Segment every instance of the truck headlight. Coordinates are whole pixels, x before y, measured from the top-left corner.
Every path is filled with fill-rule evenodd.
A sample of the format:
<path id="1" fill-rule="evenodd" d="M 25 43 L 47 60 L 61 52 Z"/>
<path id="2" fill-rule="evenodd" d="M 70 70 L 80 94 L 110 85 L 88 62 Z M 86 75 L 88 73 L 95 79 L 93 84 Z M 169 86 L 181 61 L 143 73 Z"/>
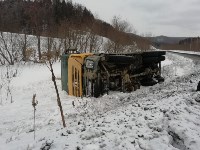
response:
<path id="1" fill-rule="evenodd" d="M 95 68 L 94 67 L 94 62 L 90 60 L 87 60 L 86 63 L 86 68 L 91 69 Z"/>

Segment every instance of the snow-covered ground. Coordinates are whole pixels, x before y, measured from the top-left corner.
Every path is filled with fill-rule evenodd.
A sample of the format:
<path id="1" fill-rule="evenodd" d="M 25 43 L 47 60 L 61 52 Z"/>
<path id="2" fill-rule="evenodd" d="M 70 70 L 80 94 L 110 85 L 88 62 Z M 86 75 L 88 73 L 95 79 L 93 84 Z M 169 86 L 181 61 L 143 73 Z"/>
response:
<path id="1" fill-rule="evenodd" d="M 67 127 L 63 129 L 59 109 L 57 105 L 55 90 L 51 78 L 50 72 L 46 66 L 41 64 L 26 64 L 16 65 L 11 68 L 1 67 L 0 90 L 0 150 L 35 150 L 48 148 L 58 150 L 77 150 L 81 149 L 88 150 L 96 150 L 100 149 L 111 150 L 125 149 L 136 150 L 174 150 L 178 149 L 183 150 L 196 150 L 200 149 L 200 103 L 196 102 L 200 99 L 200 93 L 196 92 L 197 83 L 200 79 L 200 64 L 189 59 L 173 54 L 167 54 L 167 58 L 163 63 L 162 71 L 165 78 L 165 82 L 151 87 L 144 87 L 134 92 L 128 93 L 112 92 L 99 98 L 79 98 L 68 96 L 65 91 L 61 91 L 60 68 L 60 62 L 54 64 L 54 68 L 61 97 L 64 113 Z M 36 98 L 38 102 L 36 113 L 36 138 L 34 141 L 33 122 L 33 113 L 32 100 L 33 94 L 37 94 Z M 9 69 L 9 75 L 5 74 Z M 76 104 L 73 107 L 72 103 Z"/>

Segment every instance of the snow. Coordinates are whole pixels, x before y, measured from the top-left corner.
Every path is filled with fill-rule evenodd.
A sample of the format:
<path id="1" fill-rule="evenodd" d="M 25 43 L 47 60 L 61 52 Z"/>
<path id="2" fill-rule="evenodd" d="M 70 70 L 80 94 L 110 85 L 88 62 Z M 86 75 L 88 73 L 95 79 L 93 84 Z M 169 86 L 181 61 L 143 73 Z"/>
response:
<path id="1" fill-rule="evenodd" d="M 165 82 L 151 87 L 144 87 L 134 92 L 129 93 L 111 92 L 107 96 L 106 94 L 99 98 L 78 98 L 66 95 L 68 94 L 61 90 L 60 69 L 60 61 L 54 64 L 54 69 L 62 103 L 67 127 L 63 129 L 60 114 L 57 104 L 55 90 L 51 78 L 51 74 L 46 65 L 30 63 L 28 64 L 18 64 L 9 68 L 10 74 L 9 82 L 5 75 L 7 70 L 5 66 L 0 66 L 1 74 L 0 83 L 4 83 L 0 90 L 1 97 L 0 106 L 0 150 L 37 150 L 42 148 L 60 150 L 68 149 L 71 150 L 77 149 L 90 150 L 110 149 L 147 150 L 174 150 L 181 149 L 198 150 L 200 146 L 200 103 L 196 101 L 200 96 L 200 92 L 195 92 L 200 76 L 200 63 L 191 60 L 174 54 L 167 54 L 167 59 L 162 63 L 162 73 L 165 78 Z M 39 102 L 36 108 L 36 138 L 34 141 L 33 122 L 33 113 L 32 100 L 33 94 L 37 94 L 36 98 Z M 7 93 L 8 86 L 10 88 L 11 94 Z M 71 105 L 73 101 L 75 106 Z M 12 103 L 10 101 L 12 95 Z M 14 77 L 12 75 L 16 73 Z"/>
<path id="2" fill-rule="evenodd" d="M 171 64 L 174 62 L 168 59 L 164 60 L 166 61 L 161 62 L 162 66 L 161 64 L 162 67 L 171 65 Z"/>
<path id="3" fill-rule="evenodd" d="M 168 51 L 181 53 L 191 54 L 200 55 L 200 52 L 193 51 L 189 51 L 175 50 L 170 50 Z"/>

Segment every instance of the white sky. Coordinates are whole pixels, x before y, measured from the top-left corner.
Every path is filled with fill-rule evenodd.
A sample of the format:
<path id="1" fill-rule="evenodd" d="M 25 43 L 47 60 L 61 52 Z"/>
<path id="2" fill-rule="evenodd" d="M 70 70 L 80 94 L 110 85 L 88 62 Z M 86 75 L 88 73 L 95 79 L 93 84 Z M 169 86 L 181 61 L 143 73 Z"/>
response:
<path id="1" fill-rule="evenodd" d="M 91 10 L 93 14 L 97 14 L 100 19 L 110 23 L 112 18 L 114 15 L 119 16 L 123 19 L 126 20 L 133 25 L 138 34 L 142 34 L 151 33 L 155 36 L 159 35 L 174 36 L 200 36 L 200 0 L 73 0 L 74 3 L 79 3 L 87 7 L 87 9 Z"/>

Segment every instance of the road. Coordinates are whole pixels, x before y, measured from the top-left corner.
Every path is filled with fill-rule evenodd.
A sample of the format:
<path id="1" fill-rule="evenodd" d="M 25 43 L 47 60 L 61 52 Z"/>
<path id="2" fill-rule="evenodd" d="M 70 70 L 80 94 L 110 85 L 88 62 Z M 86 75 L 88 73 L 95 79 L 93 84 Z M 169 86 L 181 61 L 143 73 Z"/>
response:
<path id="1" fill-rule="evenodd" d="M 178 55 L 189 58 L 195 61 L 200 62 L 200 55 L 196 54 L 194 54 L 182 53 L 170 51 L 166 53 L 168 53 L 178 54 Z"/>

